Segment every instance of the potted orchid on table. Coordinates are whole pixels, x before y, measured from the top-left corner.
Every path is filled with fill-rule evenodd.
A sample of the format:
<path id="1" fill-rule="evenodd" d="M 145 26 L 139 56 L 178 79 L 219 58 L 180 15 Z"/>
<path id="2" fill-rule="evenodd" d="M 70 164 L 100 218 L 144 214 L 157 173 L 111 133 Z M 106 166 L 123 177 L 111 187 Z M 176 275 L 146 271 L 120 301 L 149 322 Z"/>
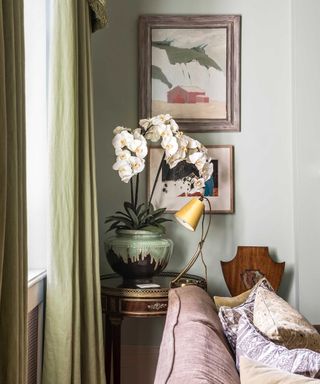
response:
<path id="1" fill-rule="evenodd" d="M 115 211 L 115 214 L 106 218 L 105 223 L 109 225 L 107 232 L 115 230 L 117 235 L 106 239 L 105 246 L 107 259 L 113 270 L 126 278 L 147 278 L 159 273 L 166 267 L 172 253 L 173 247 L 172 241 L 164 237 L 165 231 L 164 223 L 172 220 L 163 217 L 166 207 L 155 209 L 152 203 L 153 194 L 160 175 L 164 161 L 172 168 L 182 161 L 193 163 L 199 172 L 191 181 L 192 189 L 197 190 L 203 189 L 206 181 L 210 178 L 213 170 L 211 160 L 207 156 L 207 149 L 198 141 L 184 134 L 170 115 L 166 114 L 140 120 L 140 127 L 133 129 L 119 126 L 114 129 L 114 137 L 112 143 L 115 149 L 116 161 L 112 167 L 117 172 L 124 183 L 130 184 L 130 201 L 124 202 L 124 211 Z M 160 142 L 163 152 L 163 156 L 159 166 L 149 200 L 139 204 L 139 174 L 145 169 L 145 159 L 148 153 L 148 142 L 156 143 Z"/>

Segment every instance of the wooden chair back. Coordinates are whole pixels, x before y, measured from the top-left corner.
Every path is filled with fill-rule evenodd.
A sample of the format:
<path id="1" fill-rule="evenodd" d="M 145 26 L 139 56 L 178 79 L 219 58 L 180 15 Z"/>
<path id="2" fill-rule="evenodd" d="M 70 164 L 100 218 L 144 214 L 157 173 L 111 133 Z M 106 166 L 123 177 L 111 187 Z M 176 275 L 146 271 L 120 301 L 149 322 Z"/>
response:
<path id="1" fill-rule="evenodd" d="M 285 265 L 285 261 L 280 263 L 273 261 L 269 254 L 268 247 L 250 246 L 238 246 L 236 255 L 232 260 L 227 262 L 221 261 L 221 266 L 226 283 L 231 295 L 235 296 L 253 287 L 262 277 L 266 277 L 276 292 L 279 288 Z"/>

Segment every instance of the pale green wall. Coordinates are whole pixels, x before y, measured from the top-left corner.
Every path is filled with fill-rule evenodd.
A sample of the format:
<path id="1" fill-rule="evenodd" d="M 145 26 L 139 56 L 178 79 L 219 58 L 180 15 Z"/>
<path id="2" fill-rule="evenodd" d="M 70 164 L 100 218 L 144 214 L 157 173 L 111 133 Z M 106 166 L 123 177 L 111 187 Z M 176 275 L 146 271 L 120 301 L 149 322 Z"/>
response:
<path id="1" fill-rule="evenodd" d="M 193 135 L 205 144 L 233 144 L 235 148 L 235 195 L 236 213 L 232 215 L 214 215 L 211 235 L 205 246 L 205 256 L 208 263 L 209 281 L 209 291 L 218 294 L 226 294 L 227 290 L 220 269 L 219 260 L 229 260 L 234 256 L 237 245 L 268 245 L 274 258 L 286 262 L 286 270 L 280 293 L 295 305 L 294 273 L 293 198 L 291 80 L 291 2 L 287 0 L 174 0 L 109 0 L 109 26 L 93 36 L 93 58 L 98 196 L 100 223 L 101 245 L 104 235 L 104 217 L 120 207 L 129 192 L 127 185 L 121 183 L 117 175 L 111 168 L 114 158 L 111 142 L 113 128 L 117 125 L 135 126 L 138 120 L 137 111 L 138 74 L 137 61 L 137 18 L 141 14 L 242 14 L 241 93 L 241 133 L 214 133 Z M 198 240 L 199 233 L 192 234 L 172 223 L 168 230 L 176 245 L 174 255 L 167 270 L 180 269 L 192 253 Z M 137 338 L 144 333 L 145 325 L 134 324 Z M 103 272 L 108 269 L 101 246 L 101 263 Z M 159 341 L 159 333 L 153 331 L 150 343 Z M 200 263 L 192 271 L 201 273 Z"/>
<path id="2" fill-rule="evenodd" d="M 320 2 L 316 0 L 293 0 L 293 33 L 292 37 L 293 45 L 293 127 L 294 149 L 294 188 L 295 240 L 297 260 L 296 268 L 297 272 L 297 302 L 302 313 L 306 315 L 313 323 L 320 323 L 320 302 L 319 298 L 320 286 L 319 272 L 320 268 L 320 177 L 320 125 L 319 114 L 320 92 L 320 52 L 319 48 L 320 34 L 319 20 L 320 16 Z"/>

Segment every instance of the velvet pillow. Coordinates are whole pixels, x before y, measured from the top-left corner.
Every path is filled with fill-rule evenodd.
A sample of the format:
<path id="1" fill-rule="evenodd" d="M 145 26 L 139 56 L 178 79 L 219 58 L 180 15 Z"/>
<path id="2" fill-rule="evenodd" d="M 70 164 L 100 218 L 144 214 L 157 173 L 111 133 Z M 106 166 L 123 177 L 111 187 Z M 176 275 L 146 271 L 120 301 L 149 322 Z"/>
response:
<path id="1" fill-rule="evenodd" d="M 290 350 L 282 346 L 276 344 L 266 338 L 262 335 L 245 315 L 240 318 L 238 330 L 236 350 L 237 366 L 239 367 L 240 358 L 243 356 L 266 365 L 289 372 L 316 378 L 320 378 L 320 354 L 307 349 L 292 349 Z"/>
<path id="2" fill-rule="evenodd" d="M 212 298 L 203 290 L 196 286 L 187 286 L 170 290 L 168 308 L 165 327 L 161 344 L 154 384 L 179 384 L 183 383 L 202 384 L 219 384 L 223 383 L 234 384 L 240 384 L 239 376 L 235 366 L 235 362 L 226 342 L 219 319 L 213 308 Z"/>
<path id="3" fill-rule="evenodd" d="M 301 348 L 306 348 L 320 353 L 320 335 L 314 327 L 297 311 L 275 293 L 260 287 L 257 291 L 254 306 L 254 324 L 260 331 L 264 335 L 270 339 L 290 349 Z"/>
<path id="4" fill-rule="evenodd" d="M 238 326 L 239 321 L 242 315 L 246 315 L 252 322 L 253 320 L 254 303 L 257 290 L 259 287 L 263 287 L 269 290 L 273 290 L 270 284 L 266 278 L 262 278 L 251 290 L 250 294 L 245 302 L 238 306 L 233 308 L 227 307 L 221 307 L 218 314 L 224 330 L 226 336 L 233 351 L 236 352 L 236 346 Z"/>
<path id="5" fill-rule="evenodd" d="M 239 295 L 231 297 L 228 297 L 214 296 L 214 300 L 217 310 L 218 310 L 223 306 L 231 307 L 232 308 L 240 305 L 245 302 L 245 301 L 251 293 L 251 289 L 244 292 Z"/>
<path id="6" fill-rule="evenodd" d="M 246 358 L 242 356 L 240 359 L 240 378 L 241 384 L 255 384 L 259 383 L 268 384 L 319 384 L 319 381 L 317 379 L 309 378 L 299 375 L 286 372 L 282 370 L 270 367 Z"/>

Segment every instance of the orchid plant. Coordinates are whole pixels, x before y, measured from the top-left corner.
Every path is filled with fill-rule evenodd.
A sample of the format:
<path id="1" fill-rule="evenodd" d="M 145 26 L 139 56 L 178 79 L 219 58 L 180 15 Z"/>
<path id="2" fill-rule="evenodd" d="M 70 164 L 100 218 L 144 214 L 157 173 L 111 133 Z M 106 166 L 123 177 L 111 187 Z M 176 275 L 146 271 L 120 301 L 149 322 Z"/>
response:
<path id="1" fill-rule="evenodd" d="M 199 176 L 194 176 L 190 181 L 193 191 L 199 191 L 203 190 L 206 181 L 211 177 L 213 170 L 211 160 L 207 155 L 207 149 L 198 141 L 184 134 L 179 128 L 176 122 L 169 114 L 155 116 L 148 119 L 142 119 L 139 123 L 140 127 L 133 129 L 120 126 L 116 127 L 113 132 L 114 136 L 112 143 L 115 150 L 116 158 L 113 168 L 119 175 L 122 181 L 126 183 L 130 182 L 131 200 L 124 203 L 124 212 L 117 211 L 115 215 L 107 217 L 105 223 L 112 223 L 107 231 L 118 229 L 142 229 L 152 231 L 159 231 L 164 232 L 163 223 L 171 220 L 161 217 L 167 208 L 154 209 L 152 203 L 152 199 L 155 189 L 162 167 L 164 160 L 172 170 L 179 162 L 184 161 L 195 165 L 198 171 Z M 139 174 L 145 169 L 145 159 L 148 153 L 148 141 L 154 143 L 160 142 L 161 146 L 164 151 L 153 186 L 149 200 L 147 203 L 138 204 L 139 182 Z"/>

